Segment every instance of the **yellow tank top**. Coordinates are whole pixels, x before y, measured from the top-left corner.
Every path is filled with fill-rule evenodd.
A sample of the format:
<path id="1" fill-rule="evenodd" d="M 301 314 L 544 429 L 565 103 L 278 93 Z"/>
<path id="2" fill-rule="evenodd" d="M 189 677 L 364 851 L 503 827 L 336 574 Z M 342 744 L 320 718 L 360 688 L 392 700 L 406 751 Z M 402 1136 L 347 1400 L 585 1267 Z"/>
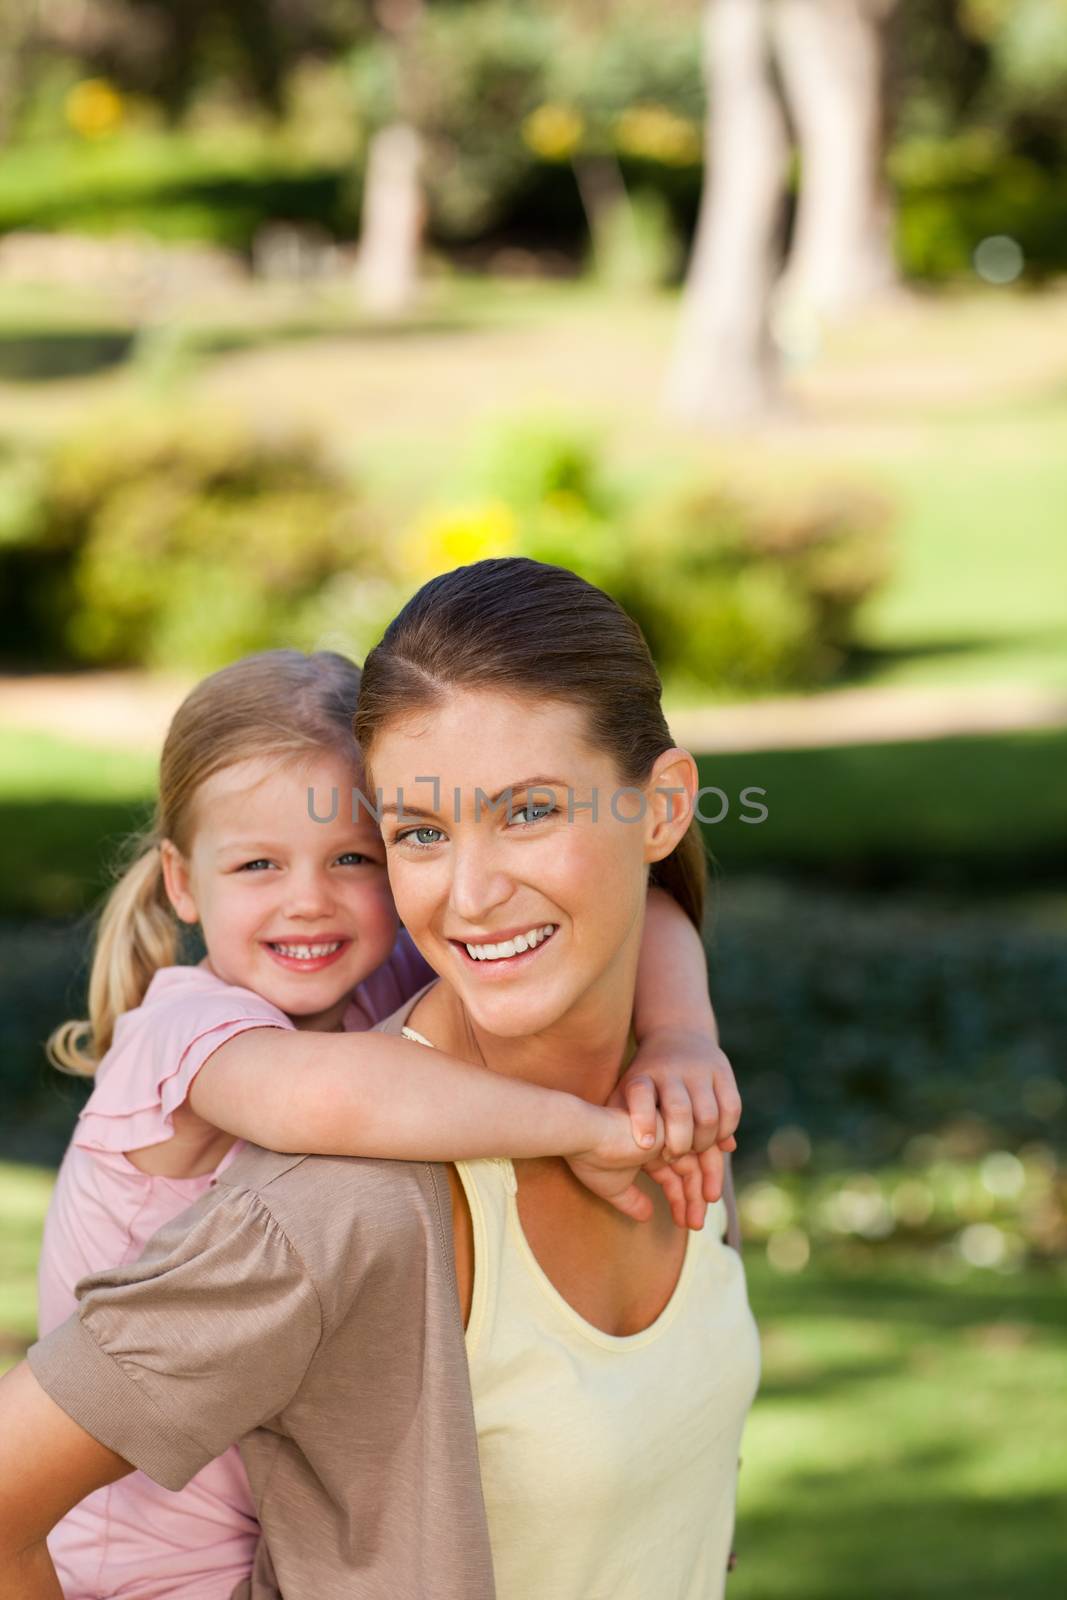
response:
<path id="1" fill-rule="evenodd" d="M 739 1254 L 723 1242 L 727 1212 L 722 1199 L 708 1209 L 704 1230 L 689 1234 L 682 1270 L 670 1301 L 650 1328 L 619 1338 L 590 1325 L 559 1293 L 534 1257 L 519 1222 L 514 1168 L 506 1158 L 456 1162 L 471 1212 L 474 1244 L 473 1298 L 466 1340 L 482 1478 L 499 1600 L 722 1600 L 734 1521 L 741 1430 L 761 1376 L 759 1341 Z M 407 1027 L 406 1036 L 430 1043 Z"/>

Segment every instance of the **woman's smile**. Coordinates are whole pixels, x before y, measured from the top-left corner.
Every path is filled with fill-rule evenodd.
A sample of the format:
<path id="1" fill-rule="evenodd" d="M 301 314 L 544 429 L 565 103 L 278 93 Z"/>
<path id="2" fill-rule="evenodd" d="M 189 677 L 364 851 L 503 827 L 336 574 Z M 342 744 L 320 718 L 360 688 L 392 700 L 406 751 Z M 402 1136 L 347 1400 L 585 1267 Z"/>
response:
<path id="1" fill-rule="evenodd" d="M 518 931 L 511 930 L 494 940 L 462 941 L 453 939 L 449 941 L 465 967 L 478 968 L 480 978 L 485 981 L 495 981 L 525 971 L 531 966 L 558 931 L 558 923 L 531 924 Z"/>

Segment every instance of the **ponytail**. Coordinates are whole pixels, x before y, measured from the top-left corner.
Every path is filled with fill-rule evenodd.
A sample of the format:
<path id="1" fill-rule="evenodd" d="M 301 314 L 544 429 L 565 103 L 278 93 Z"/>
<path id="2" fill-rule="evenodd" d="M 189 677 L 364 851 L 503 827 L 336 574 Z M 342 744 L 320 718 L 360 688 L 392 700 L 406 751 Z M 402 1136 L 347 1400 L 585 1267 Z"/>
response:
<path id="1" fill-rule="evenodd" d="M 55 1030 L 46 1043 L 46 1053 L 53 1066 L 70 1074 L 92 1076 L 112 1042 L 115 1024 L 122 1013 L 140 1005 L 156 972 L 175 963 L 178 950 L 178 928 L 165 893 L 158 837 L 153 833 L 137 840 L 135 858 L 110 893 L 97 928 L 89 988 L 89 1019 L 68 1021 Z"/>

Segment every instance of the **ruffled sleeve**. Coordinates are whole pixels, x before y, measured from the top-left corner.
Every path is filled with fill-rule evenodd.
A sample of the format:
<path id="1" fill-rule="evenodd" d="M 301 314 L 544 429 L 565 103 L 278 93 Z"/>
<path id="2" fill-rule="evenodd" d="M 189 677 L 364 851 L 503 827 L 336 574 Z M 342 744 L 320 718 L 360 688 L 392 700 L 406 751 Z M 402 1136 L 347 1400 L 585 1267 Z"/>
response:
<path id="1" fill-rule="evenodd" d="M 211 1054 L 229 1039 L 250 1028 L 266 1026 L 293 1028 L 291 1020 L 278 1008 L 250 990 L 227 984 L 201 967 L 171 967 L 156 974 L 141 1006 L 124 1014 L 116 1025 L 114 1042 L 98 1068 L 95 1087 L 78 1120 L 72 1143 L 92 1151 L 121 1152 L 164 1142 L 173 1136 L 173 1112 L 186 1101 L 194 1078 Z"/>
<path id="2" fill-rule="evenodd" d="M 356 989 L 353 998 L 373 1025 L 389 1016 L 429 982 L 438 976 L 421 955 L 406 929 L 401 928 L 394 949 L 385 963 Z M 346 1027 L 351 1025 L 346 1018 Z"/>

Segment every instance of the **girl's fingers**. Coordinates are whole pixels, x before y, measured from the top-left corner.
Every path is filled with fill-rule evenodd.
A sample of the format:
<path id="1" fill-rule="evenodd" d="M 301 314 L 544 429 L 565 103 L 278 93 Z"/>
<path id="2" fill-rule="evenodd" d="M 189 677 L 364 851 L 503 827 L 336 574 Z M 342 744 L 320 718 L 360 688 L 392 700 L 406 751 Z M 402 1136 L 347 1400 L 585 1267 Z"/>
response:
<path id="1" fill-rule="evenodd" d="M 696 1230 L 703 1228 L 706 1214 L 707 1204 L 704 1197 L 702 1184 L 703 1176 L 698 1156 L 687 1158 L 689 1164 L 683 1178 L 686 1195 L 687 1221 L 689 1228 Z"/>
<path id="2" fill-rule="evenodd" d="M 611 1199 L 611 1203 L 624 1214 L 638 1221 L 647 1221 L 653 1214 L 653 1203 L 651 1197 L 638 1188 L 635 1184 L 631 1184 L 627 1189 Z"/>
<path id="3" fill-rule="evenodd" d="M 644 1148 L 650 1148 L 654 1145 L 656 1136 L 657 1102 L 655 1087 L 649 1078 L 638 1075 L 626 1081 L 622 1087 L 635 1141 Z"/>
<path id="4" fill-rule="evenodd" d="M 660 1185 L 668 1202 L 674 1224 L 681 1228 L 685 1228 L 687 1207 L 684 1187 L 681 1177 L 668 1165 L 661 1165 L 655 1168 L 645 1168 L 650 1177 Z"/>
<path id="5" fill-rule="evenodd" d="M 722 1195 L 725 1177 L 723 1151 L 716 1146 L 701 1153 L 698 1158 L 702 1185 L 702 1197 L 708 1203 L 715 1203 Z"/>
<path id="6" fill-rule="evenodd" d="M 716 1143 L 721 1134 L 719 1106 L 713 1088 L 708 1083 L 697 1083 L 691 1087 L 691 1100 L 694 1123 L 694 1135 L 692 1148 L 699 1153 Z"/>
<path id="7" fill-rule="evenodd" d="M 713 1074 L 719 1118 L 719 1136 L 735 1133 L 741 1119 L 742 1105 L 734 1074 L 728 1058 L 720 1052 L 721 1064 Z"/>
<path id="8" fill-rule="evenodd" d="M 682 1081 L 671 1081 L 661 1087 L 659 1099 L 665 1130 L 665 1155 L 682 1155 L 692 1150 L 694 1131 L 692 1103 L 688 1089 Z"/>

